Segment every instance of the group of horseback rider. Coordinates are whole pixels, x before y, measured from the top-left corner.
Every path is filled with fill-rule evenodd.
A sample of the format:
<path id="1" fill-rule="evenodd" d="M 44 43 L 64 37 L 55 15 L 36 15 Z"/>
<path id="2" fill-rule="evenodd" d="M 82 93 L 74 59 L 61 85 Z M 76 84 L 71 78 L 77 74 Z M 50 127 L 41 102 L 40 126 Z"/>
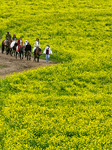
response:
<path id="1" fill-rule="evenodd" d="M 23 44 L 22 37 L 20 37 L 20 38 L 17 42 L 16 34 L 13 34 L 12 41 L 10 45 L 10 47 L 13 47 L 16 42 L 18 45 L 16 49 L 17 52 L 19 53 L 20 48 Z M 49 45 L 46 45 L 46 47 L 43 53 L 44 54 L 46 54 L 46 62 L 48 62 L 50 57 L 50 54 L 52 54 L 52 51 Z M 36 48 L 39 48 L 41 51 L 39 39 L 37 38 L 34 44 L 33 53 L 35 56 Z M 29 51 L 31 52 L 31 47 L 30 43 L 26 40 L 24 44 L 25 50 L 26 52 Z M 9 34 L 9 30 L 6 35 L 6 42 L 9 43 L 7 42 L 11 41 L 11 35 Z"/>
<path id="2" fill-rule="evenodd" d="M 22 38 L 21 36 L 19 40 L 18 41 L 17 43 L 17 41 L 16 34 L 13 34 L 12 40 L 10 47 L 12 48 L 16 42 L 17 44 L 18 42 L 18 46 L 16 50 L 18 53 L 20 48 L 23 44 Z M 31 47 L 30 43 L 26 40 L 24 44 L 25 48 L 25 51 L 28 51 L 28 49 L 31 53 Z M 9 30 L 6 35 L 6 42 L 7 42 L 11 41 L 11 35 L 9 34 Z"/>

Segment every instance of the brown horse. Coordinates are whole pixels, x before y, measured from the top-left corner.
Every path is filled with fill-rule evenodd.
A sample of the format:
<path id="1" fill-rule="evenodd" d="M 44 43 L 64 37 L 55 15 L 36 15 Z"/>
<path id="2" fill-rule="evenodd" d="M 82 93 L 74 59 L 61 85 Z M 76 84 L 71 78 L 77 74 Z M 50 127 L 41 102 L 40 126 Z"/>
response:
<path id="1" fill-rule="evenodd" d="M 37 62 L 39 62 L 39 58 L 41 54 L 42 56 L 42 52 L 41 48 L 37 47 L 34 53 L 34 60 L 35 62 L 37 57 Z"/>
<path id="2" fill-rule="evenodd" d="M 2 53 L 3 53 L 5 49 L 6 51 L 7 56 L 10 52 L 10 45 L 12 41 L 13 40 L 3 40 L 2 43 Z"/>

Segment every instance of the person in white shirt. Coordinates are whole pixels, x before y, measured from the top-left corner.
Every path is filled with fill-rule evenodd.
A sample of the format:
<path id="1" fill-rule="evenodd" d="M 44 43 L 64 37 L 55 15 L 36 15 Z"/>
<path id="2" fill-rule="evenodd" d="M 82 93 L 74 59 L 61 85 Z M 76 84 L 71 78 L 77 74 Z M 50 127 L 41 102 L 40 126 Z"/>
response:
<path id="1" fill-rule="evenodd" d="M 39 39 L 37 38 L 34 44 L 33 53 L 34 53 L 37 47 L 41 48 L 40 47 Z"/>
<path id="2" fill-rule="evenodd" d="M 25 48 L 28 43 L 28 41 L 26 39 L 24 44 Z"/>
<path id="3" fill-rule="evenodd" d="M 46 62 L 48 62 L 50 57 L 50 54 L 52 54 L 52 50 L 51 50 L 49 45 L 47 45 L 43 53 L 44 54 L 46 54 Z"/>

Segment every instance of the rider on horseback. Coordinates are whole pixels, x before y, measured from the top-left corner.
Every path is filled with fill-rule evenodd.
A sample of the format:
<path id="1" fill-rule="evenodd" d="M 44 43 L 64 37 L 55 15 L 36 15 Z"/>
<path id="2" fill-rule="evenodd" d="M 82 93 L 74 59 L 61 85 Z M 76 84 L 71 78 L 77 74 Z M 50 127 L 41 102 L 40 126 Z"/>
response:
<path id="1" fill-rule="evenodd" d="M 33 53 L 35 53 L 36 48 L 39 47 L 40 49 L 40 46 L 39 39 L 37 38 L 34 44 Z"/>
<path id="2" fill-rule="evenodd" d="M 29 42 L 27 42 L 27 44 L 25 48 L 25 58 L 29 50 L 30 54 L 31 52 L 31 46 Z"/>
<path id="3" fill-rule="evenodd" d="M 16 42 L 17 44 L 17 41 L 16 34 L 13 34 L 12 41 L 10 45 L 10 48 L 13 48 L 15 44 Z"/>
<path id="4" fill-rule="evenodd" d="M 24 44 L 25 48 L 28 43 L 28 41 L 26 39 Z"/>
<path id="5" fill-rule="evenodd" d="M 7 39 L 3 40 L 2 45 L 2 54 L 4 51 L 5 48 L 6 50 L 6 54 L 10 53 L 9 52 L 10 45 L 11 41 L 11 34 L 10 36 L 9 31 L 7 31 L 6 38 Z"/>
<path id="6" fill-rule="evenodd" d="M 23 44 L 22 37 L 20 37 L 20 40 L 19 38 L 18 43 L 17 51 L 18 53 L 20 48 Z"/>
<path id="7" fill-rule="evenodd" d="M 9 31 L 8 30 L 6 36 L 6 40 L 9 40 L 7 41 L 11 40 L 11 34 L 10 36 Z"/>
<path id="8" fill-rule="evenodd" d="M 11 34 L 10 36 L 9 31 L 7 31 L 5 44 L 8 45 L 9 45 L 9 41 L 11 41 Z"/>
<path id="9" fill-rule="evenodd" d="M 16 34 L 13 34 L 12 40 L 15 41 L 17 41 Z"/>
<path id="10" fill-rule="evenodd" d="M 29 51 L 31 52 L 31 46 L 29 42 L 28 43 L 26 46 L 25 50 L 26 52 Z"/>

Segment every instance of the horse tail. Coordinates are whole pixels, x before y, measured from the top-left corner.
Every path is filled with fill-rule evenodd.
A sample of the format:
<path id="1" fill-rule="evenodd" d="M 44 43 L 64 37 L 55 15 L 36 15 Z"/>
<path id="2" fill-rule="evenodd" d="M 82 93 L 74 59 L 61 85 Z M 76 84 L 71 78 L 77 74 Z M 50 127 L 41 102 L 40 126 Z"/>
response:
<path id="1" fill-rule="evenodd" d="M 2 42 L 2 54 L 4 51 L 4 42 Z"/>

